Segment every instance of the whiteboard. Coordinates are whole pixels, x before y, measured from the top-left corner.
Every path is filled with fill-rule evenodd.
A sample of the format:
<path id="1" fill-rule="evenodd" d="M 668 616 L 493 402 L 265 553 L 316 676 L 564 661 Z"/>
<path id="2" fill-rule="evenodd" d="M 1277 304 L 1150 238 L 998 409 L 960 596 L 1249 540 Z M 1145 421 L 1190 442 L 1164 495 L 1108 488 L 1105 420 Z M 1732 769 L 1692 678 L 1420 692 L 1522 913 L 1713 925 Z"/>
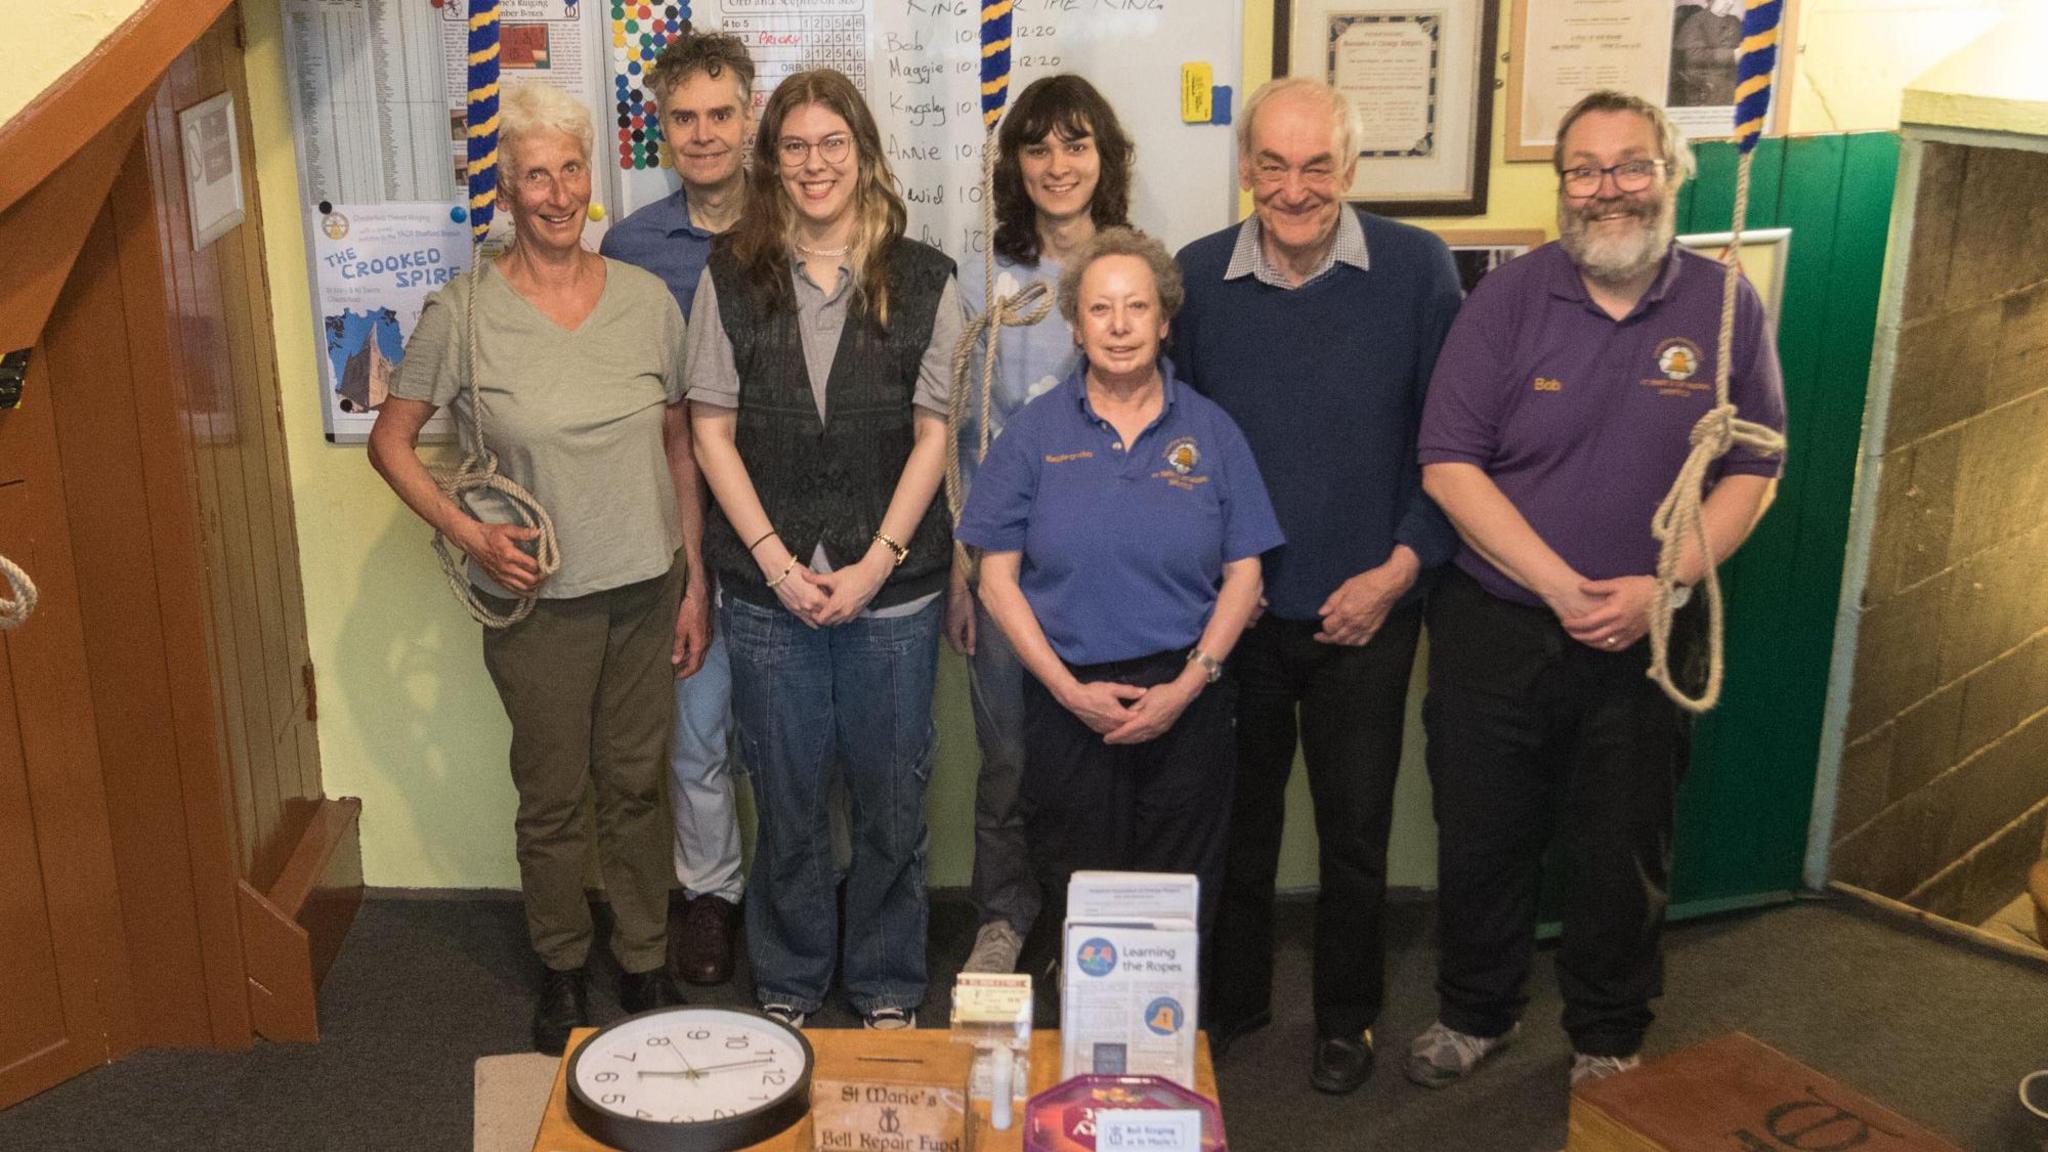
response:
<path id="1" fill-rule="evenodd" d="M 699 0 L 690 7 L 695 28 L 728 30 L 746 40 L 757 63 L 756 108 L 781 78 L 806 67 L 831 66 L 848 73 L 868 98 L 909 211 L 909 234 L 957 257 L 986 249 L 980 224 L 979 8 L 975 0 Z M 1137 146 L 1130 220 L 1175 249 L 1236 219 L 1233 128 L 1223 124 L 1183 124 L 1180 113 L 1180 65 L 1197 61 L 1211 65 L 1216 83 L 1233 87 L 1232 106 L 1241 101 L 1241 0 L 1019 0 L 1013 11 L 1011 100 L 1033 79 L 1061 72 L 1082 74 L 1104 93 Z M 620 206 L 628 211 L 670 193 L 676 178 L 665 168 L 617 173 Z"/>

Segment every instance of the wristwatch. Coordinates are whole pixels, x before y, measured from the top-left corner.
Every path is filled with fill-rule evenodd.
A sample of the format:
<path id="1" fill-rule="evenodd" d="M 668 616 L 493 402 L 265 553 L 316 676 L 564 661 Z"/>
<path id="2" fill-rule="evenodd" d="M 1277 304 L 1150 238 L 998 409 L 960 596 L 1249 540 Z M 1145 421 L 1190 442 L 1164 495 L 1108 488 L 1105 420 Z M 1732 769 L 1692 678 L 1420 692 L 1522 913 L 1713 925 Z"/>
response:
<path id="1" fill-rule="evenodd" d="M 1189 662 L 1199 664 L 1206 674 L 1207 683 L 1213 685 L 1219 681 L 1223 673 L 1223 665 L 1198 648 L 1190 651 L 1187 658 Z"/>

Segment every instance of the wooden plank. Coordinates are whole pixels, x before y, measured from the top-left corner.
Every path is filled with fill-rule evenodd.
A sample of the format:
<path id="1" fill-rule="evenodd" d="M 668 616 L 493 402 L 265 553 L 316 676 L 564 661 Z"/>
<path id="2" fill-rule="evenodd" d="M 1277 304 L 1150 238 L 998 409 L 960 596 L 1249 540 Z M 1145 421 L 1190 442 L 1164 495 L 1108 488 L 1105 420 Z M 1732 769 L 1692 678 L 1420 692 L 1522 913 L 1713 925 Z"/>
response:
<path id="1" fill-rule="evenodd" d="M 199 935 L 211 1043 L 217 1047 L 246 1048 L 252 1041 L 233 882 L 239 874 L 234 833 L 235 794 L 228 777 L 230 768 L 216 718 L 207 627 L 207 593 L 199 515 L 199 488 L 185 426 L 179 417 L 182 365 L 166 311 L 169 298 L 146 146 L 138 139 L 111 194 L 125 303 L 125 331 L 135 362 L 159 366 L 140 375 L 147 385 L 134 390 L 135 422 L 141 433 L 142 501 L 147 508 L 158 614 L 162 622 L 164 671 L 170 690 L 168 725 L 175 737 L 177 770 L 186 839 L 183 846 L 193 878 L 193 916 Z"/>
<path id="2" fill-rule="evenodd" d="M 100 761 L 106 792 L 130 974 L 136 995 L 113 1004 L 110 1046 L 116 1055 L 143 1046 L 204 1045 L 210 1037 L 173 728 L 163 721 L 171 714 L 169 669 L 159 615 L 148 505 L 138 497 L 144 486 L 133 392 L 136 373 L 153 376 L 165 366 L 140 360 L 127 340 L 113 216 L 103 210 L 46 332 L 53 414 L 66 476 L 65 490 Z"/>
<path id="3" fill-rule="evenodd" d="M 251 1019 L 258 1034 L 275 1042 L 313 1043 L 319 1039 L 316 992 L 312 982 L 312 967 L 308 935 L 295 920 L 245 881 L 239 881 L 238 888 L 243 943 L 249 984 Z"/>
<path id="4" fill-rule="evenodd" d="M 7 252 L 7 274 L 0 278 L 0 352 L 35 346 L 67 279 L 81 244 L 96 219 L 108 189 L 142 123 L 147 94 L 134 107 L 124 110 L 40 186 L 0 213 L 0 252 Z"/>

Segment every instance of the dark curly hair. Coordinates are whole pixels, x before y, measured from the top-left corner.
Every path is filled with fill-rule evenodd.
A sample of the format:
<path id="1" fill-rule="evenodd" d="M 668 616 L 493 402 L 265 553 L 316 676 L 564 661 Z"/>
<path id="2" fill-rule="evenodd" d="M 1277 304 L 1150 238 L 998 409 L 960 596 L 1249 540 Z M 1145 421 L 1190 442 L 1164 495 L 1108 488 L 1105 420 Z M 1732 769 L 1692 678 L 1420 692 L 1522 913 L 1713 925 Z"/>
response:
<path id="1" fill-rule="evenodd" d="M 1097 229 L 1128 225 L 1130 177 L 1135 148 L 1107 101 L 1088 81 L 1075 74 L 1060 74 L 1036 79 L 1017 97 L 1000 127 L 994 177 L 995 253 L 1015 263 L 1035 266 L 1041 254 L 1034 207 L 1024 186 L 1019 158 L 1023 149 L 1055 131 L 1062 141 L 1093 137 L 1100 162 L 1100 176 L 1090 203 L 1090 215 Z"/>
<path id="2" fill-rule="evenodd" d="M 669 42 L 645 76 L 644 87 L 659 101 L 664 101 L 675 88 L 693 76 L 703 74 L 715 79 L 729 71 L 737 80 L 743 104 L 751 99 L 755 74 L 755 65 L 744 43 L 736 36 L 720 32 L 695 31 L 689 21 L 684 21 L 680 33 Z"/>

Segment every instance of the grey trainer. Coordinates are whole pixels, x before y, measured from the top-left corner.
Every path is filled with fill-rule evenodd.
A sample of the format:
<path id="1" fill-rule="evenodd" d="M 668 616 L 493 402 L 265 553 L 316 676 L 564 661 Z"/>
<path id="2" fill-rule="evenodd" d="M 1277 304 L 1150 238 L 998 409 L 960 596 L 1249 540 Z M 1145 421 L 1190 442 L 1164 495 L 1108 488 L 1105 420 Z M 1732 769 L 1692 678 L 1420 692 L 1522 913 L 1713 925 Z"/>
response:
<path id="1" fill-rule="evenodd" d="M 1014 971 L 1024 941 L 1006 920 L 997 919 L 982 925 L 978 931 L 973 948 L 961 971 L 974 973 L 1009 973 Z"/>
<path id="2" fill-rule="evenodd" d="M 1482 1061 L 1508 1044 L 1519 1030 L 1519 1024 L 1497 1037 L 1480 1037 L 1456 1031 L 1437 1021 L 1412 1042 L 1405 1070 L 1408 1080 L 1430 1089 L 1444 1087 L 1472 1073 Z"/>
<path id="3" fill-rule="evenodd" d="M 1584 1084 L 1595 1082 L 1638 1067 L 1642 1063 L 1639 1055 L 1620 1057 L 1590 1055 L 1574 1051 L 1570 1073 L 1570 1086 L 1575 1088 Z"/>

